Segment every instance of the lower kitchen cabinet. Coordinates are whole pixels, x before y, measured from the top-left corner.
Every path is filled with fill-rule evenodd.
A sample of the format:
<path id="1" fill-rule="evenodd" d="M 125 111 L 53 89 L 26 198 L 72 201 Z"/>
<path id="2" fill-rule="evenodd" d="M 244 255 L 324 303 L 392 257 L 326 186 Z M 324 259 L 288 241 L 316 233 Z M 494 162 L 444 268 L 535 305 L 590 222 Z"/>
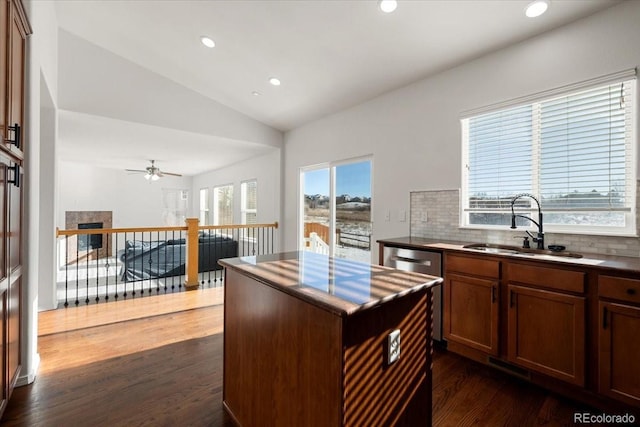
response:
<path id="1" fill-rule="evenodd" d="M 638 334 L 640 330 L 640 280 L 628 278 L 605 276 L 599 276 L 599 318 L 598 341 L 599 356 L 598 371 L 599 382 L 598 391 L 603 394 L 631 405 L 640 406 L 640 338 Z M 611 302 L 606 299 L 616 301 Z"/>
<path id="2" fill-rule="evenodd" d="M 499 290 L 500 262 L 493 260 L 461 256 L 454 254 L 445 254 L 444 306 L 444 335 L 448 342 L 455 342 L 490 355 L 499 355 Z"/>
<path id="3" fill-rule="evenodd" d="M 581 386 L 585 385 L 585 298 L 577 296 L 533 288 L 509 285 L 508 290 L 509 307 L 508 314 L 508 360 L 523 367 Z"/>
<path id="4" fill-rule="evenodd" d="M 445 337 L 450 341 L 454 341 L 482 351 L 492 355 L 497 355 L 499 350 L 498 343 L 498 332 L 499 324 L 497 292 L 498 283 L 494 280 L 456 274 L 448 274 L 445 284 L 445 307 L 450 308 L 445 313 Z"/>

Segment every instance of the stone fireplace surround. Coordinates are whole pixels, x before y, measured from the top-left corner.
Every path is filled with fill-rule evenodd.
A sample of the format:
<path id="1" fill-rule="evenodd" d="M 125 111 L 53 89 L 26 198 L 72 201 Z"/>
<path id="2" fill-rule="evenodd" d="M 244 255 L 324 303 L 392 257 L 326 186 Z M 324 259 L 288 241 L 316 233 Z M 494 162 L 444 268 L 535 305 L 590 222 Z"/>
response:
<path id="1" fill-rule="evenodd" d="M 78 235 L 68 237 L 66 243 L 66 259 L 68 264 L 89 260 L 99 259 L 112 256 L 113 252 L 112 235 L 104 233 L 102 235 L 102 247 L 97 249 L 93 249 L 78 251 Z M 112 228 L 112 211 L 65 211 L 65 229 L 72 230 L 78 229 L 79 224 L 96 223 L 102 223 L 102 228 L 108 229 Z"/>

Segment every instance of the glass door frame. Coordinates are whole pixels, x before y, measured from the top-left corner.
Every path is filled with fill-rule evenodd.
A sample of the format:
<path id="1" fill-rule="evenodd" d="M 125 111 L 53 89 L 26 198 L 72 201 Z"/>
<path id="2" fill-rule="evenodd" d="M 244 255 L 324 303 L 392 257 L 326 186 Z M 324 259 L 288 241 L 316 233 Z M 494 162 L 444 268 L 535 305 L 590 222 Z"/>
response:
<path id="1" fill-rule="evenodd" d="M 370 183 L 371 196 L 370 213 L 370 221 L 373 229 L 373 185 L 374 167 L 373 154 L 363 156 L 306 166 L 299 168 L 298 179 L 298 207 L 297 246 L 300 251 L 304 250 L 304 231 L 305 219 L 304 192 L 305 188 L 304 175 L 305 173 L 324 169 L 328 169 L 329 173 L 329 243 L 329 255 L 334 256 L 335 249 L 336 213 L 336 168 L 343 165 L 370 161 L 371 170 L 369 179 Z M 369 252 L 373 253 L 373 247 L 371 247 Z"/>

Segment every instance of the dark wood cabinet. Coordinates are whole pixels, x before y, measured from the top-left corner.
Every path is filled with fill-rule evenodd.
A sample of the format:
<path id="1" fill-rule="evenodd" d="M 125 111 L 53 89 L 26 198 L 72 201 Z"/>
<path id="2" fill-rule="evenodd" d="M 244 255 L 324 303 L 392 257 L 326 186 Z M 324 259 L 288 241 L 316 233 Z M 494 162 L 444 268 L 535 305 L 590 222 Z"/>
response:
<path id="1" fill-rule="evenodd" d="M 3 118 L 5 140 L 4 147 L 21 159 L 24 148 L 24 111 L 26 40 L 29 28 L 22 5 L 18 0 L 2 1 L 7 4 L 5 8 L 6 19 L 2 22 L 7 22 L 8 31 L 4 34 L 7 39 L 2 43 L 6 54 L 4 76 L 6 83 L 4 93 L 6 99 Z"/>
<path id="2" fill-rule="evenodd" d="M 500 266 L 498 261 L 480 259 L 449 254 L 445 255 L 445 277 L 444 292 L 445 296 L 444 309 L 444 334 L 447 341 L 459 343 L 491 355 L 499 355 L 499 278 Z"/>
<path id="3" fill-rule="evenodd" d="M 568 269 L 547 267 L 536 263 L 508 262 L 506 273 L 508 283 L 507 348 L 508 360 L 531 370 L 581 386 L 585 386 L 586 340 L 586 322 L 585 273 Z"/>
<path id="4" fill-rule="evenodd" d="M 640 354 L 640 341 L 638 334 L 640 330 L 640 280 L 630 278 L 607 276 L 599 276 L 599 306 L 598 353 L 599 357 L 598 370 L 598 392 L 631 405 L 640 406 L 640 365 L 638 361 Z"/>
<path id="5" fill-rule="evenodd" d="M 446 290 L 445 307 L 449 307 L 448 313 L 445 317 L 446 337 L 448 341 L 455 341 L 496 356 L 499 350 L 498 343 L 498 332 L 499 322 L 497 296 L 497 281 L 458 274 L 449 274 L 445 283 Z"/>
<path id="6" fill-rule="evenodd" d="M 509 284 L 508 289 L 509 308 L 508 315 L 508 358 L 511 362 L 538 372 L 581 386 L 585 385 L 585 298 L 566 294 L 528 287 L 517 286 Z"/>
<path id="7" fill-rule="evenodd" d="M 20 374 L 21 368 L 21 315 L 23 303 L 23 293 L 22 266 L 23 262 L 22 247 L 24 169 L 23 152 L 25 145 L 25 79 L 26 37 L 31 32 L 22 3 L 18 0 L 0 0 L 0 21 L 2 25 L 0 33 L 0 77 L 2 81 L 0 88 L 0 136 L 2 140 L 0 144 L 0 294 L 1 322 L 0 341 L 2 361 L 0 415 L 2 415 Z"/>

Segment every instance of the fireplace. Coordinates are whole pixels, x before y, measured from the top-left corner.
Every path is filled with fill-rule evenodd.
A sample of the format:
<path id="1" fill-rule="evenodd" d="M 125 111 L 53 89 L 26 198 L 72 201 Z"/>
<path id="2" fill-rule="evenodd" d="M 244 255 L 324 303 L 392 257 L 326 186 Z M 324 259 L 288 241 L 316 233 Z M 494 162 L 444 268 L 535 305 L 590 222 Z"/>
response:
<path id="1" fill-rule="evenodd" d="M 102 248 L 102 234 L 87 234 L 85 235 L 78 235 L 77 241 L 78 251 L 84 251 Z M 89 229 L 100 229 L 104 228 L 102 222 L 94 222 L 90 223 L 82 223 L 78 224 L 78 230 Z"/>
<path id="2" fill-rule="evenodd" d="M 83 262 L 87 260 L 92 260 L 110 257 L 115 253 L 112 242 L 112 235 L 98 232 L 94 234 L 86 234 L 70 236 L 66 239 L 66 249 L 67 263 Z M 112 211 L 67 211 L 65 214 L 65 227 L 67 230 L 106 229 L 112 229 Z"/>

